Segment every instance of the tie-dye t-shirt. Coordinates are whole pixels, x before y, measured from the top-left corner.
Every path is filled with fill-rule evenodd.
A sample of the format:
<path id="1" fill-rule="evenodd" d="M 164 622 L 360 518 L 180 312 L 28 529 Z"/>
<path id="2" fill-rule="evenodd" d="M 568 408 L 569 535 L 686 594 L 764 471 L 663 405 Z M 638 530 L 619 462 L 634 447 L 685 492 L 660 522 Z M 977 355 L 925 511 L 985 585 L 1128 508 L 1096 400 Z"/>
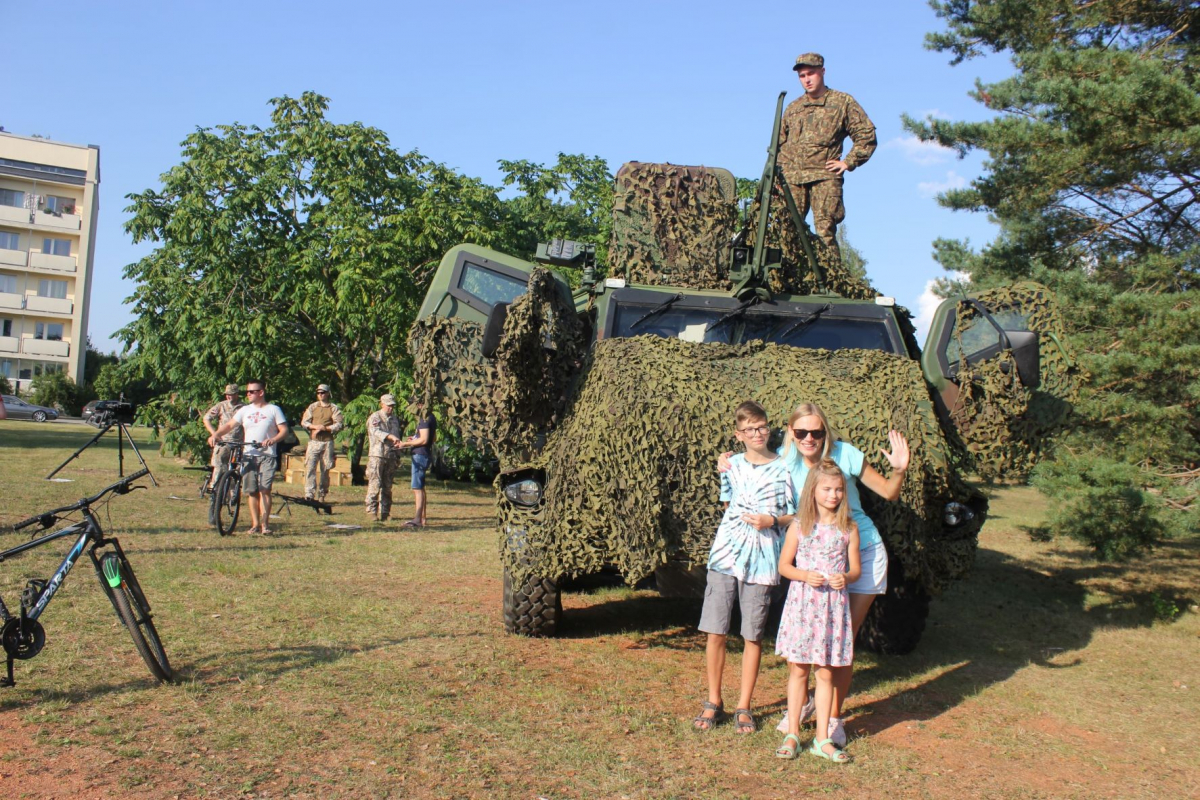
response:
<path id="1" fill-rule="evenodd" d="M 711 550 L 708 568 L 712 571 L 733 576 L 746 583 L 775 586 L 779 581 L 778 566 L 784 535 L 784 527 L 779 525 L 760 530 L 740 519 L 744 513 L 770 514 L 777 517 L 795 512 L 795 494 L 789 471 L 780 458 L 763 465 L 753 465 L 746 460 L 743 453 L 730 458 L 730 470 L 721 473 L 721 500 L 730 503 L 718 528 Z"/>

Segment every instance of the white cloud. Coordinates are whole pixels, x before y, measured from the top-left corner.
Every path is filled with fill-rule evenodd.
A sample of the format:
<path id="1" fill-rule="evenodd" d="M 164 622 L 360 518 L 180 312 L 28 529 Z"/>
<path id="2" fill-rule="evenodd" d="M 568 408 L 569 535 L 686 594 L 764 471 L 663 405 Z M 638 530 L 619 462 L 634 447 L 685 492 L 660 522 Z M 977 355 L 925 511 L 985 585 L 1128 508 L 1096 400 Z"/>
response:
<path id="1" fill-rule="evenodd" d="M 945 120 L 950 120 L 954 118 L 951 115 L 936 108 L 923 110 L 915 116 L 919 119 L 924 119 L 930 117 Z"/>
<path id="2" fill-rule="evenodd" d="M 943 192 L 953 189 L 965 188 L 967 185 L 967 179 L 959 175 L 955 171 L 951 170 L 946 173 L 946 177 L 945 181 L 939 182 L 935 181 L 918 183 L 917 187 L 920 194 L 926 197 L 933 197 Z"/>
<path id="3" fill-rule="evenodd" d="M 914 322 L 916 330 L 918 343 L 923 346 L 928 334 L 934 314 L 939 305 L 943 302 L 943 298 L 937 296 L 933 291 L 937 281 L 931 279 L 926 283 L 923 293 L 917 298 Z M 947 273 L 946 278 L 958 281 L 964 281 L 969 279 L 969 274 L 955 271 Z"/>
<path id="4" fill-rule="evenodd" d="M 956 157 L 955 151 L 932 141 L 923 141 L 911 134 L 889 140 L 884 146 L 891 149 L 898 149 L 904 158 L 910 162 L 923 166 L 944 163 Z"/>

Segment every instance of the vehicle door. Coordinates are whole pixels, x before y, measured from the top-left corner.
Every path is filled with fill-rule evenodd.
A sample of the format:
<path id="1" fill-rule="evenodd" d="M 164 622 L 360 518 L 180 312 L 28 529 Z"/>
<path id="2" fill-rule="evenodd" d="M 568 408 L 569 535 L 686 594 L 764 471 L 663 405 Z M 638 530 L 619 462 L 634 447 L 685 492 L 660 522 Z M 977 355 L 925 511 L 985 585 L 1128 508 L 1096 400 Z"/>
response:
<path id="1" fill-rule="evenodd" d="M 1061 429 L 1068 419 L 1078 390 L 1075 366 L 1065 347 L 1062 317 L 1053 294 L 1041 284 L 1026 282 L 944 301 L 935 313 L 922 356 L 923 373 L 933 387 L 950 438 L 957 438 L 974 469 L 985 477 L 1024 474 L 1032 467 L 1051 435 Z"/>

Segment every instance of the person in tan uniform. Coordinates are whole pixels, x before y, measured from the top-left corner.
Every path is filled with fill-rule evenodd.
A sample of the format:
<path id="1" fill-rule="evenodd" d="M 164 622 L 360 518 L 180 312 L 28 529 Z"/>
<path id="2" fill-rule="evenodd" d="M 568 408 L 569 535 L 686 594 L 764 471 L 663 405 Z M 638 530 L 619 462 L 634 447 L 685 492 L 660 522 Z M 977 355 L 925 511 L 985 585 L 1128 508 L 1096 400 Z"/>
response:
<path id="1" fill-rule="evenodd" d="M 217 428 L 233 419 L 234 414 L 245 404 L 240 401 L 239 388 L 237 384 L 227 384 L 224 389 L 224 399 L 211 407 L 202 417 L 202 421 L 210 436 L 215 435 Z M 232 448 L 217 443 L 213 448 L 210 462 L 213 469 L 210 480 L 210 488 L 215 487 L 218 478 L 228 467 Z M 242 441 L 242 432 L 239 425 L 228 438 L 238 441 Z"/>
<path id="2" fill-rule="evenodd" d="M 335 464 L 335 436 L 343 428 L 343 417 L 339 407 L 330 401 L 330 387 L 322 383 L 316 388 L 317 400 L 309 405 L 302 416 L 301 426 L 310 434 L 305 460 L 305 498 L 324 501 L 329 485 L 329 472 Z"/>
<path id="3" fill-rule="evenodd" d="M 401 444 L 401 424 L 394 412 L 396 400 L 392 394 L 385 394 L 380 399 L 380 409 L 368 417 L 367 428 L 369 447 L 367 471 L 368 483 L 365 505 L 367 513 L 382 522 L 389 518 L 392 501 L 392 488 L 398 460 L 397 446 Z"/>
<path id="4" fill-rule="evenodd" d="M 802 217 L 812 208 L 814 233 L 841 258 L 835 235 L 837 226 L 844 219 L 843 188 L 844 174 L 867 162 L 877 147 L 875 127 L 862 108 L 849 94 L 828 88 L 824 81 L 824 57 L 815 53 L 805 53 L 798 57 L 793 67 L 806 93 L 788 105 L 783 114 L 778 159 Z M 846 137 L 852 140 L 852 149 L 843 157 L 842 150 Z"/>

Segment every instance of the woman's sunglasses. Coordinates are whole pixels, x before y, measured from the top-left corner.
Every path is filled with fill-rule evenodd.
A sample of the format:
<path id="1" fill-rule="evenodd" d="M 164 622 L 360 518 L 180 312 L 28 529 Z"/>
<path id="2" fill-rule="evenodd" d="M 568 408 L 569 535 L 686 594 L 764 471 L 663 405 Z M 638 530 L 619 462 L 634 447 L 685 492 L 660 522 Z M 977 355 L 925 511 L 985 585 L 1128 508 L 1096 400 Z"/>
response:
<path id="1" fill-rule="evenodd" d="M 793 428 L 792 431 L 794 437 L 797 441 L 801 441 L 810 436 L 816 441 L 824 440 L 826 432 L 822 427 L 822 429 L 809 430 L 800 428 Z"/>

